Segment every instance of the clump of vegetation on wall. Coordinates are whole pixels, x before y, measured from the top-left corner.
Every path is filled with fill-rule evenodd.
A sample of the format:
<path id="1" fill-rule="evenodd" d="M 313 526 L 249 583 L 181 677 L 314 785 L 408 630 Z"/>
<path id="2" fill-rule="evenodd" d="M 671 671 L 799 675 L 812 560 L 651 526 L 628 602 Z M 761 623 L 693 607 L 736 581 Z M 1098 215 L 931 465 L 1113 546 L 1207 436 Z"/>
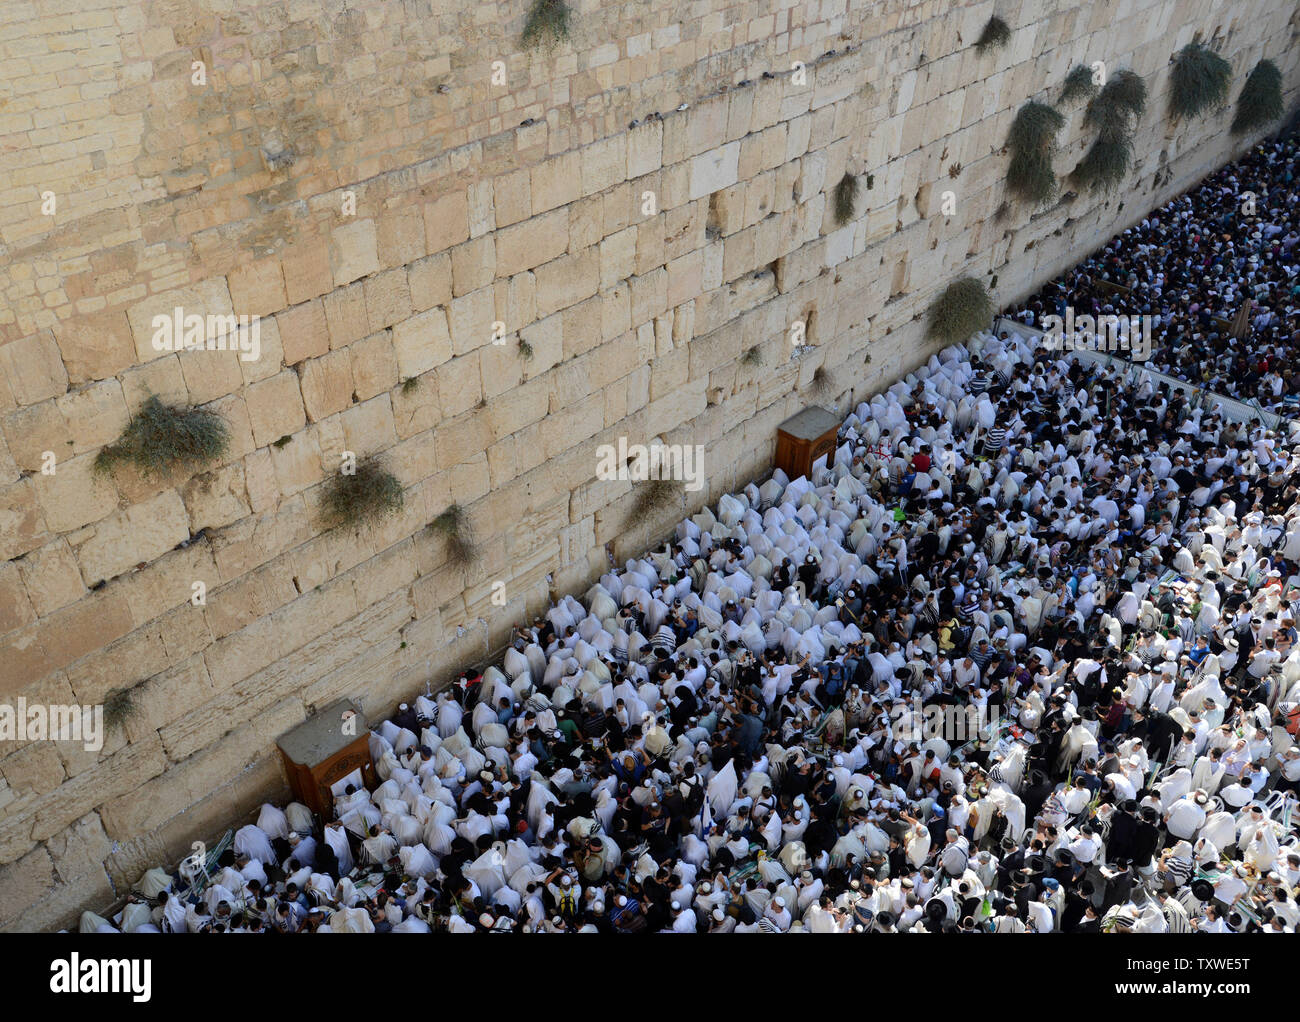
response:
<path id="1" fill-rule="evenodd" d="M 1127 137 L 1115 138 L 1099 138 L 1076 167 L 1074 173 L 1077 180 L 1095 189 L 1115 187 L 1127 174 L 1133 159 L 1132 140 Z"/>
<path id="2" fill-rule="evenodd" d="M 531 360 L 534 356 L 534 350 L 532 345 L 527 341 L 520 337 L 517 345 L 520 356 L 525 360 Z"/>
<path id="3" fill-rule="evenodd" d="M 635 497 L 629 515 L 631 521 L 639 521 L 668 507 L 680 504 L 684 488 L 681 480 L 661 479 L 644 480 L 634 484 Z"/>
<path id="4" fill-rule="evenodd" d="M 1099 88 L 1089 67 L 1082 65 L 1076 65 L 1067 75 L 1061 97 L 1061 102 L 1068 102 L 1080 96 L 1090 100 L 1097 94 Z"/>
<path id="5" fill-rule="evenodd" d="M 1129 69 L 1116 72 L 1089 103 L 1084 120 L 1084 124 L 1097 130 L 1097 139 L 1071 175 L 1077 183 L 1087 185 L 1094 189 L 1115 187 L 1127 174 L 1133 162 L 1133 135 L 1137 121 L 1146 107 L 1146 85 L 1141 77 Z"/>
<path id="6" fill-rule="evenodd" d="M 853 175 L 846 172 L 835 187 L 833 194 L 833 212 L 836 222 L 841 226 L 847 223 L 853 218 L 854 208 L 858 190 L 858 179 Z"/>
<path id="7" fill-rule="evenodd" d="M 1227 101 L 1231 76 L 1231 65 L 1227 60 L 1199 42 L 1191 42 L 1174 56 L 1169 103 L 1170 116 L 1175 119 L 1196 117 L 1211 109 L 1221 106 Z"/>
<path id="8" fill-rule="evenodd" d="M 930 308 L 927 336 L 941 340 L 949 344 L 962 342 L 981 329 L 986 329 L 990 324 L 993 312 L 993 302 L 983 282 L 971 277 L 962 277 L 950 284 Z"/>
<path id="9" fill-rule="evenodd" d="M 429 528 L 446 539 L 448 556 L 451 563 L 463 567 L 469 566 L 478 559 L 479 553 L 467 512 L 457 503 L 452 503 L 430 523 Z"/>
<path id="10" fill-rule="evenodd" d="M 140 708 L 135 704 L 132 688 L 120 688 L 112 690 L 105 696 L 103 704 L 103 725 L 107 731 L 121 726 L 129 719 L 135 716 Z"/>
<path id="11" fill-rule="evenodd" d="M 569 37 L 571 11 L 565 0 L 534 0 L 521 35 L 521 42 L 526 49 L 542 44 L 550 46 Z"/>
<path id="12" fill-rule="evenodd" d="M 810 391 L 815 398 L 822 400 L 832 395 L 835 391 L 835 380 L 833 375 L 824 365 L 817 367 L 810 381 Z"/>
<path id="13" fill-rule="evenodd" d="M 981 53 L 990 48 L 996 46 L 1000 47 L 1006 45 L 1010 40 L 1011 32 L 1009 27 L 1005 21 L 995 15 L 987 22 L 975 44 L 977 51 Z"/>
<path id="14" fill-rule="evenodd" d="M 760 345 L 755 345 L 746 350 L 741 359 L 743 365 L 754 367 L 762 366 L 764 361 Z"/>
<path id="15" fill-rule="evenodd" d="M 325 483 L 322 504 L 328 527 L 352 526 L 379 519 L 400 511 L 404 504 L 404 492 L 400 481 L 376 460 L 370 459 L 357 464 L 353 473 L 338 472 Z"/>
<path id="16" fill-rule="evenodd" d="M 1056 148 L 1056 137 L 1065 122 L 1065 117 L 1047 103 L 1032 101 L 1023 104 L 1012 123 L 1007 142 L 1012 154 L 1007 176 L 1008 187 L 1015 195 L 1039 204 L 1052 196 L 1056 186 L 1056 180 L 1052 165 L 1052 158 Z"/>
<path id="17" fill-rule="evenodd" d="M 210 410 L 167 405 L 151 394 L 130 422 L 119 440 L 101 449 L 93 463 L 96 473 L 108 473 L 121 463 L 132 465 L 147 477 L 158 478 L 182 468 L 192 470 L 221 457 L 228 450 L 230 439 L 228 426 L 220 415 Z"/>
<path id="18" fill-rule="evenodd" d="M 1282 116 L 1284 110 L 1281 87 L 1282 77 L 1279 68 L 1270 60 L 1264 59 L 1257 64 L 1248 77 L 1238 98 L 1236 111 L 1231 127 L 1232 134 L 1241 134 L 1262 126 Z"/>

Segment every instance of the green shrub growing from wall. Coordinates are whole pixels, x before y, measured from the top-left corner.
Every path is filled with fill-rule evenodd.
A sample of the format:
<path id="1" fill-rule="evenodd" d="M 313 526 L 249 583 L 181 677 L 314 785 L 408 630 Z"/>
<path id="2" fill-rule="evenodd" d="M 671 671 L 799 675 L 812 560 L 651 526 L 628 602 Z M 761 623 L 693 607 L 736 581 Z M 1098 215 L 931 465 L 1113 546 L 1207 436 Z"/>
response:
<path id="1" fill-rule="evenodd" d="M 338 472 L 326 481 L 322 501 L 326 522 L 330 527 L 353 526 L 372 521 L 397 513 L 404 505 L 404 491 L 399 480 L 374 459 L 357 464 L 353 473 Z"/>
<path id="2" fill-rule="evenodd" d="M 1115 73 L 1090 102 L 1085 113 L 1084 125 L 1096 129 L 1098 137 L 1071 175 L 1076 182 L 1094 189 L 1115 187 L 1126 176 L 1133 163 L 1133 135 L 1137 121 L 1146 108 L 1146 86 L 1142 77 L 1129 70 L 1122 70 Z"/>
<path id="3" fill-rule="evenodd" d="M 833 194 L 833 213 L 836 222 L 842 226 L 853 219 L 855 202 L 858 190 L 858 182 L 855 176 L 846 172 L 835 187 Z"/>
<path id="4" fill-rule="evenodd" d="M 224 419 L 215 412 L 204 409 L 167 405 L 151 394 L 130 422 L 119 440 L 101 449 L 92 466 L 97 473 L 109 473 L 119 464 L 130 464 L 148 478 L 164 477 L 179 469 L 194 470 L 224 455 L 230 446 L 229 429 Z"/>
<path id="5" fill-rule="evenodd" d="M 571 11 L 565 0 L 534 0 L 521 35 L 521 41 L 525 48 L 532 48 L 542 44 L 550 46 L 569 38 Z"/>
<path id="6" fill-rule="evenodd" d="M 1184 47 L 1174 57 L 1169 103 L 1170 114 L 1176 120 L 1181 118 L 1190 119 L 1222 105 L 1227 101 L 1231 77 L 1231 66 L 1228 61 L 1204 45 L 1194 42 Z"/>
<path id="7" fill-rule="evenodd" d="M 1248 77 L 1239 96 L 1235 115 L 1231 127 L 1232 134 L 1241 134 L 1262 126 L 1281 117 L 1284 111 L 1281 86 L 1282 78 L 1279 68 L 1270 60 L 1264 59 L 1257 64 Z"/>
<path id="8" fill-rule="evenodd" d="M 1011 160 L 1008 168 L 1007 183 L 1013 194 L 1039 204 L 1052 196 L 1056 186 L 1056 180 L 1052 165 L 1052 159 L 1056 149 L 1056 137 L 1065 122 L 1065 117 L 1050 105 L 1036 101 L 1030 101 L 1021 106 L 1011 126 L 1007 144 L 1011 151 Z"/>
<path id="9" fill-rule="evenodd" d="M 995 15 L 987 22 L 975 44 L 977 51 L 981 53 L 990 48 L 1004 46 L 1009 42 L 1011 35 L 1010 28 L 1004 20 Z"/>
<path id="10" fill-rule="evenodd" d="M 989 327 L 994 309 L 992 300 L 983 282 L 971 277 L 962 277 L 950 284 L 930 308 L 927 336 L 941 340 L 947 344 L 961 343 L 978 331 Z"/>
<path id="11" fill-rule="evenodd" d="M 1082 65 L 1076 65 L 1067 76 L 1061 96 L 1061 102 L 1068 102 L 1080 96 L 1090 100 L 1097 94 L 1099 88 L 1089 67 Z"/>

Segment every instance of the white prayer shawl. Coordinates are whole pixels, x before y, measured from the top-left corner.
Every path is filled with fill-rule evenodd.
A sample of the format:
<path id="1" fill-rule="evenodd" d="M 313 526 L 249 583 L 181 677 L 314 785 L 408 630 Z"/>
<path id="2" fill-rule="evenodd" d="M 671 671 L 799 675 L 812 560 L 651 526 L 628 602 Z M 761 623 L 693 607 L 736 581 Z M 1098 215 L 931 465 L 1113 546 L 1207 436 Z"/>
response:
<path id="1" fill-rule="evenodd" d="M 150 931 L 143 931 L 141 927 L 152 926 L 151 911 L 149 906 L 139 902 L 135 902 L 126 905 L 123 909 L 120 922 L 122 932 L 126 933 L 145 932 L 157 932 L 155 928 Z"/>
<path id="2" fill-rule="evenodd" d="M 738 786 L 734 762 L 731 760 L 709 780 L 707 788 L 707 799 L 715 814 L 720 818 L 729 814 L 737 793 Z"/>
<path id="3" fill-rule="evenodd" d="M 368 912 L 363 908 L 342 908 L 331 914 L 328 921 L 331 933 L 374 933 L 374 925 Z"/>
<path id="4" fill-rule="evenodd" d="M 916 825 L 909 829 L 904 836 L 904 844 L 907 860 L 915 868 L 919 869 L 924 863 L 929 853 L 931 842 L 930 834 L 926 828 Z"/>
<path id="5" fill-rule="evenodd" d="M 257 821 L 257 825 L 269 839 L 287 839 L 290 829 L 285 812 L 270 803 L 263 803 Z"/>
<path id="6" fill-rule="evenodd" d="M 268 866 L 278 866 L 277 858 L 269 840 L 266 835 L 258 826 L 250 824 L 243 827 L 236 831 L 234 838 L 234 846 L 237 853 L 244 854 L 263 863 Z"/>
<path id="7" fill-rule="evenodd" d="M 403 866 L 405 874 L 409 876 L 429 878 L 437 871 L 438 865 L 430 851 L 424 844 L 414 844 L 400 849 L 398 854 Z"/>
<path id="8" fill-rule="evenodd" d="M 184 933 L 187 929 L 187 915 L 186 906 L 175 893 L 168 892 L 162 913 L 165 925 L 163 928 L 175 933 Z"/>
<path id="9" fill-rule="evenodd" d="M 1209 842 L 1221 850 L 1235 844 L 1236 839 L 1236 823 L 1234 815 L 1226 811 L 1219 811 L 1209 815 L 1199 832 L 1200 838 Z"/>

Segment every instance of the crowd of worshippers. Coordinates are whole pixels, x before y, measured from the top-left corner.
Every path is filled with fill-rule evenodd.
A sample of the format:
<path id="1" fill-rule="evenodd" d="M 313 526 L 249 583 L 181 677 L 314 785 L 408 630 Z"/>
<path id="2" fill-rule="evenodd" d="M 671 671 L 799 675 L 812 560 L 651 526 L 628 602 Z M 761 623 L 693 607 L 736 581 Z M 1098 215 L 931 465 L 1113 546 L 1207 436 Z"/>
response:
<path id="1" fill-rule="evenodd" d="M 519 629 L 502 663 L 404 705 L 369 736 L 380 785 L 338 790 L 335 820 L 322 827 L 303 805 L 263 806 L 257 822 L 241 827 L 197 894 L 186 876 L 151 870 L 115 921 L 87 915 L 83 928 L 193 932 L 1018 932 L 1293 931 L 1297 922 L 1300 658 L 1293 593 L 1300 556 L 1300 506 L 1293 444 L 1263 427 L 1233 423 L 1164 389 L 1031 347 L 1029 339 L 985 335 L 948 351 L 847 416 L 831 464 L 792 481 L 779 472 L 678 524 L 669 542 Z M 936 704 L 968 712 L 983 723 L 975 737 L 927 731 L 920 718 Z"/>
<path id="2" fill-rule="evenodd" d="M 1067 306 L 1078 316 L 1152 317 L 1154 351 L 1144 365 L 1219 393 L 1281 412 L 1295 413 L 1300 392 L 1300 259 L 1300 134 L 1262 144 L 1111 240 L 1103 249 L 1039 291 L 1016 316 L 1029 325 L 1041 325 L 1045 316 L 1064 316 Z M 1233 337 L 1233 327 L 1245 302 L 1252 302 L 1247 336 Z M 1106 287 L 1107 283 L 1129 289 L 1128 295 Z M 1119 357 L 1135 357 L 1120 349 Z"/>

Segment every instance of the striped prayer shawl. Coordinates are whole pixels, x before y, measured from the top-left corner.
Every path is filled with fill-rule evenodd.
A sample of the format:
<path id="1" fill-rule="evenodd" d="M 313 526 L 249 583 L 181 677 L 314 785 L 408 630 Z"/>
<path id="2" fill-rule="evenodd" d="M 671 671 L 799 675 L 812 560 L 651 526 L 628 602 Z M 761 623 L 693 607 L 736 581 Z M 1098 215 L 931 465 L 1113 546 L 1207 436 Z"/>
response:
<path id="1" fill-rule="evenodd" d="M 1186 933 L 1191 931 L 1191 926 L 1186 908 L 1176 899 L 1171 897 L 1164 901 L 1163 910 L 1170 933 Z"/>

